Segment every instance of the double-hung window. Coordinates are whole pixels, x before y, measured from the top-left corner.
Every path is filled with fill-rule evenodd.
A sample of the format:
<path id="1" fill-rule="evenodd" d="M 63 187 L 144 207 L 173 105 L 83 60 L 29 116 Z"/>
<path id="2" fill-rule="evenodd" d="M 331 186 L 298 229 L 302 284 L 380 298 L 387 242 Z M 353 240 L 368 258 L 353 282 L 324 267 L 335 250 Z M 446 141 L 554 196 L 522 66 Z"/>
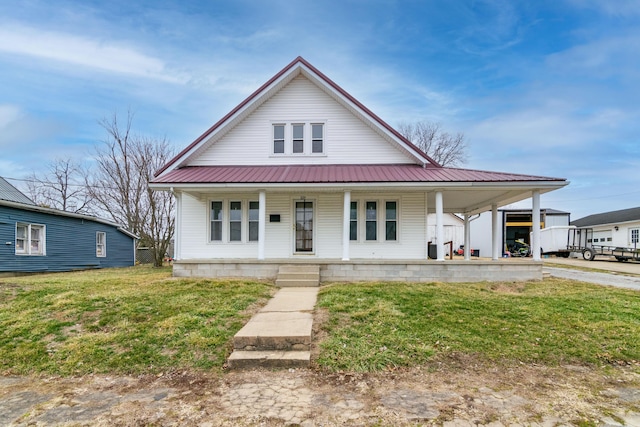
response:
<path id="1" fill-rule="evenodd" d="M 368 241 L 373 241 L 377 240 L 377 201 L 366 201 L 365 234 L 365 239 Z"/>
<path id="2" fill-rule="evenodd" d="M 358 202 L 353 200 L 350 204 L 350 241 L 358 241 Z"/>
<path id="3" fill-rule="evenodd" d="M 273 154 L 285 154 L 285 124 L 273 124 Z"/>
<path id="4" fill-rule="evenodd" d="M 258 241 L 259 229 L 259 201 L 249 201 L 249 216 L 248 220 L 249 228 L 248 226 L 249 232 L 249 241 Z"/>
<path id="5" fill-rule="evenodd" d="M 324 143 L 323 145 L 324 137 L 324 124 L 311 124 L 312 132 L 312 153 L 316 154 L 320 154 L 324 152 Z"/>
<path id="6" fill-rule="evenodd" d="M 211 220 L 210 241 L 222 241 L 223 217 L 223 201 L 212 201 L 211 203 L 210 222 Z"/>
<path id="7" fill-rule="evenodd" d="M 211 201 L 210 218 L 210 242 L 254 242 L 258 241 L 259 226 L 259 201 L 235 200 L 228 201 L 224 200 L 218 200 L 216 201 Z"/>
<path id="8" fill-rule="evenodd" d="M 385 204 L 385 241 L 393 241 L 397 240 L 397 202 L 393 201 L 387 201 Z"/>
<path id="9" fill-rule="evenodd" d="M 238 201 L 231 201 L 229 204 L 229 241 L 242 241 L 242 202 Z"/>
<path id="10" fill-rule="evenodd" d="M 44 255 L 46 243 L 45 236 L 45 226 L 43 225 L 21 223 L 17 223 L 16 226 L 15 253 L 18 255 Z"/>
<path id="11" fill-rule="evenodd" d="M 292 127 L 293 138 L 292 141 L 292 152 L 295 154 L 300 154 L 304 153 L 304 124 L 293 124 Z"/>
<path id="12" fill-rule="evenodd" d="M 638 245 L 636 244 L 640 243 L 640 229 L 632 229 L 630 230 L 631 238 L 631 244 Z"/>
<path id="13" fill-rule="evenodd" d="M 274 155 L 294 155 L 298 156 L 311 155 L 325 155 L 325 142 L 326 136 L 325 123 L 312 122 L 308 121 L 306 122 L 284 122 L 272 123 L 271 144 L 271 153 Z"/>
<path id="14" fill-rule="evenodd" d="M 100 232 L 96 232 L 96 256 L 99 257 L 106 257 L 106 232 L 102 232 L 98 231 Z"/>

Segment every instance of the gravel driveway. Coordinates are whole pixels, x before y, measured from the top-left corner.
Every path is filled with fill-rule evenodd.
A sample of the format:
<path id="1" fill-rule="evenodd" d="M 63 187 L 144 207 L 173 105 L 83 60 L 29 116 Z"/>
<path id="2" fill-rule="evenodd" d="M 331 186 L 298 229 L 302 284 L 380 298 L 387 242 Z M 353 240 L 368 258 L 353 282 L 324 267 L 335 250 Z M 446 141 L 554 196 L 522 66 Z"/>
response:
<path id="1" fill-rule="evenodd" d="M 554 277 L 574 280 L 602 285 L 626 288 L 636 290 L 640 290 L 640 263 L 620 262 L 613 260 L 603 260 L 587 261 L 580 259 L 571 259 L 553 258 L 545 261 L 543 271 L 548 273 Z M 566 266 L 570 268 L 564 268 L 559 266 Z"/>

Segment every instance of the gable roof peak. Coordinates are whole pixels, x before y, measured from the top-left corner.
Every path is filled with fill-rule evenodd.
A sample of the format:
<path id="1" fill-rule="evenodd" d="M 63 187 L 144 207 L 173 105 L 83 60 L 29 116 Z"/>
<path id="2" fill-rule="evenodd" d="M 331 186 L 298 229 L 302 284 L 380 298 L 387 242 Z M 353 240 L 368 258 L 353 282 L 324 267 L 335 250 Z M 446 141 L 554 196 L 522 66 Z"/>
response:
<path id="1" fill-rule="evenodd" d="M 154 174 L 156 178 L 169 169 L 180 167 L 205 143 L 209 136 L 239 117 L 243 113 L 264 102 L 265 98 L 270 98 L 277 89 L 279 84 L 296 76 L 298 70 L 305 69 L 305 76 L 335 95 L 335 97 L 345 104 L 347 104 L 393 140 L 412 157 L 424 167 L 428 165 L 438 168 L 443 167 L 396 130 L 375 114 L 301 56 L 298 56 L 250 95 L 227 114 Z"/>

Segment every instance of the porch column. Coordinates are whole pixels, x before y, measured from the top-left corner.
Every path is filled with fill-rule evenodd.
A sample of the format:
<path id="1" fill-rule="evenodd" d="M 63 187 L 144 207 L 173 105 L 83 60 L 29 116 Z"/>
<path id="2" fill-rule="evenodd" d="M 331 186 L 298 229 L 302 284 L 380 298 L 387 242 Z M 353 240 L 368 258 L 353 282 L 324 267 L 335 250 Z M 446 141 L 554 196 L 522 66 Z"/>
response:
<path id="1" fill-rule="evenodd" d="M 351 216 L 350 218 L 351 202 L 350 191 L 346 190 L 348 191 L 344 191 L 343 218 L 343 248 L 342 261 L 349 261 L 350 247 L 350 224 Z"/>
<path id="2" fill-rule="evenodd" d="M 467 261 L 471 260 L 470 259 L 471 252 L 470 237 L 470 215 L 465 213 L 464 218 L 464 259 Z"/>
<path id="3" fill-rule="evenodd" d="M 437 261 L 444 261 L 444 246 L 443 242 L 444 236 L 444 230 L 443 223 L 444 219 L 443 212 L 444 214 L 443 201 L 443 195 L 442 191 L 438 191 L 435 193 L 436 215 L 436 233 L 437 255 Z"/>
<path id="4" fill-rule="evenodd" d="M 428 192 L 424 194 L 425 201 L 424 199 L 425 206 L 424 209 L 425 228 L 425 232 L 424 236 L 425 238 L 424 242 L 425 246 L 425 259 L 429 260 L 429 222 L 428 215 L 429 217 L 428 204 L 429 194 Z"/>
<path id="5" fill-rule="evenodd" d="M 182 210 L 182 191 L 177 191 L 173 192 L 176 202 L 175 219 L 174 242 L 174 252 L 173 256 L 174 260 L 181 260 L 181 238 L 182 228 L 181 224 Z"/>
<path id="6" fill-rule="evenodd" d="M 532 193 L 532 235 L 531 248 L 533 255 L 533 261 L 541 261 L 540 236 L 540 191 L 535 189 Z"/>
<path id="7" fill-rule="evenodd" d="M 500 257 L 501 246 L 500 241 L 500 228 L 498 224 L 498 217 L 497 204 L 493 203 L 492 206 L 492 260 L 498 260 Z"/>
<path id="8" fill-rule="evenodd" d="M 265 255 L 266 215 L 266 193 L 264 189 L 259 192 L 259 206 L 258 237 L 258 260 L 265 260 Z"/>

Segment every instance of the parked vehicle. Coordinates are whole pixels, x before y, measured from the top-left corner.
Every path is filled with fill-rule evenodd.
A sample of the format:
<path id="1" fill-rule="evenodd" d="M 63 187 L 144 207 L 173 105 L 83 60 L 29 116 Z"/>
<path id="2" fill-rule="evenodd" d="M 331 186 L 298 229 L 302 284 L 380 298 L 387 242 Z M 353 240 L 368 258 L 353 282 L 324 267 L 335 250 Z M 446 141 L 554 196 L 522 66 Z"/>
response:
<path id="1" fill-rule="evenodd" d="M 619 261 L 640 261 L 640 248 L 636 247 L 632 248 L 616 246 L 600 245 L 593 244 L 593 229 L 589 228 L 577 228 L 574 226 L 558 226 L 554 227 L 550 227 L 540 230 L 540 238 L 541 254 L 568 257 L 572 252 L 581 253 L 585 260 L 592 261 L 598 256 L 614 257 Z"/>

